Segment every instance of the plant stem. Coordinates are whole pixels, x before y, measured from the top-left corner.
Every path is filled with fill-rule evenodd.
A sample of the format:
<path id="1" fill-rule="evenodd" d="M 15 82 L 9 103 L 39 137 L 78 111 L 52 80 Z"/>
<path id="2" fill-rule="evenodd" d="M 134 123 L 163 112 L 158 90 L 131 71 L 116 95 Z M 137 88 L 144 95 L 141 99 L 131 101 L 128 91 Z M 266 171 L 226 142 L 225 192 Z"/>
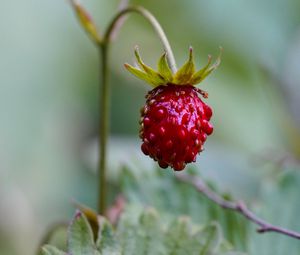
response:
<path id="1" fill-rule="evenodd" d="M 300 233 L 292 230 L 273 225 L 255 215 L 254 213 L 247 208 L 246 204 L 242 201 L 230 201 L 226 200 L 218 194 L 212 190 L 198 177 L 193 176 L 185 174 L 180 174 L 176 175 L 179 180 L 187 183 L 193 185 L 196 190 L 200 192 L 210 200 L 225 209 L 231 210 L 241 214 L 247 219 L 260 227 L 257 230 L 258 233 L 274 232 L 282 234 L 296 239 L 300 239 Z"/>
<path id="2" fill-rule="evenodd" d="M 110 91 L 108 79 L 109 77 L 109 67 L 108 58 L 109 44 L 102 44 L 100 47 L 101 69 L 101 75 L 100 79 L 101 83 L 100 86 L 101 90 L 100 97 L 100 114 L 101 112 L 99 127 L 99 133 L 100 137 L 99 142 L 99 166 L 98 177 L 99 183 L 98 212 L 104 216 L 106 205 L 106 189 L 107 191 L 106 170 L 107 166 L 106 162 L 107 154 L 107 144 L 109 132 L 110 98 Z"/>
<path id="3" fill-rule="evenodd" d="M 99 44 L 101 65 L 100 82 L 101 93 L 100 98 L 100 114 L 99 133 L 99 161 L 98 178 L 99 182 L 98 211 L 100 214 L 104 215 L 106 208 L 106 195 L 107 185 L 106 180 L 107 158 L 107 144 L 109 132 L 110 100 L 109 75 L 109 48 L 113 35 L 115 36 L 117 31 L 121 28 L 124 22 L 124 16 L 132 12 L 139 14 L 149 21 L 160 39 L 164 47 L 169 65 L 173 73 L 177 71 L 175 59 L 169 42 L 161 26 L 154 16 L 147 10 L 141 7 L 129 7 L 118 12 L 109 25 L 105 33 L 103 38 Z"/>
<path id="4" fill-rule="evenodd" d="M 173 73 L 175 73 L 177 69 L 175 59 L 169 42 L 161 26 L 155 17 L 149 11 L 142 7 L 138 6 L 132 6 L 134 7 L 129 7 L 119 12 L 114 18 L 108 27 L 104 36 L 104 44 L 109 43 L 111 39 L 111 35 L 115 29 L 119 29 L 123 24 L 124 23 L 118 23 L 119 19 L 123 17 L 125 15 L 132 12 L 135 13 L 139 14 L 142 16 L 151 24 L 162 43 L 165 51 L 167 53 L 167 57 L 168 63 Z"/>

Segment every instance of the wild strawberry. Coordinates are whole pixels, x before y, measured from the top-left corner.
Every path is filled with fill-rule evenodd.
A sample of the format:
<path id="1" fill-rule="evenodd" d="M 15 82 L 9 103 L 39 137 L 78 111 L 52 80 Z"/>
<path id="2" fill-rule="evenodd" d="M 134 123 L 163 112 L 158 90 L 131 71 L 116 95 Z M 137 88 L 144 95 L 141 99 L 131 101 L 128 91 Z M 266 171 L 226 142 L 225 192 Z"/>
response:
<path id="1" fill-rule="evenodd" d="M 214 70 L 220 63 L 220 56 L 212 66 L 210 56 L 207 65 L 202 69 L 196 72 L 193 57 L 193 52 L 190 47 L 190 53 L 189 60 L 173 75 L 167 63 L 165 54 L 161 57 L 158 66 L 158 72 L 147 66 L 143 63 L 137 50 L 135 52 L 137 60 L 143 71 L 127 64 L 124 65 L 130 72 L 154 86 L 154 89 L 150 91 L 146 96 L 146 105 L 141 109 L 140 132 L 140 137 L 142 140 L 141 148 L 144 154 L 149 156 L 159 163 L 161 168 L 171 167 L 177 171 L 183 170 L 188 162 L 195 162 L 197 154 L 203 150 L 203 146 L 208 136 L 212 134 L 213 130 L 213 126 L 209 121 L 212 115 L 212 110 L 208 105 L 203 102 L 199 96 L 207 97 L 207 93 L 193 86 L 200 82 Z"/>

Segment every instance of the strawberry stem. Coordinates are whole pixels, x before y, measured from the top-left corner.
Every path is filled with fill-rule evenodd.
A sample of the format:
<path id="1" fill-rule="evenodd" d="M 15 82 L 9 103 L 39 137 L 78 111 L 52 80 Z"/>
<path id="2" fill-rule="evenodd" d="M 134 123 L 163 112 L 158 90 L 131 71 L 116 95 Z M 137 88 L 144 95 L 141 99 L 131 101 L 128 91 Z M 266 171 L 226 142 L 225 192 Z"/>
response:
<path id="1" fill-rule="evenodd" d="M 104 215 L 106 208 L 106 193 L 107 187 L 106 189 L 107 184 L 106 171 L 107 165 L 106 161 L 107 157 L 107 144 L 109 132 L 110 98 L 110 91 L 108 79 L 109 75 L 108 51 L 109 45 L 108 43 L 103 43 L 100 47 L 101 69 L 100 86 L 101 90 L 100 97 L 100 110 L 99 137 L 100 135 L 99 144 L 99 162 L 98 177 L 99 183 L 98 212 L 103 215 Z"/>
<path id="2" fill-rule="evenodd" d="M 113 38 L 115 38 L 117 33 L 123 24 L 125 15 L 132 13 L 137 13 L 144 17 L 151 24 L 161 41 L 165 50 L 168 63 L 172 72 L 176 73 L 177 69 L 175 59 L 169 42 L 161 26 L 154 16 L 145 8 L 133 6 L 135 7 L 129 7 L 119 11 L 110 23 L 104 34 L 104 35 L 98 43 L 100 53 L 101 69 L 100 86 L 101 90 L 100 111 L 99 136 L 100 136 L 99 143 L 99 165 L 98 171 L 99 189 L 98 212 L 104 216 L 106 209 L 106 201 L 107 183 L 106 179 L 107 161 L 107 144 L 109 132 L 110 99 L 109 76 L 109 47 Z"/>
<path id="3" fill-rule="evenodd" d="M 123 23 L 119 23 L 119 20 L 123 18 L 125 14 L 126 15 L 133 12 L 139 14 L 145 18 L 151 25 L 154 29 L 157 35 L 161 41 L 163 45 L 169 65 L 173 73 L 176 73 L 177 70 L 175 58 L 169 42 L 164 31 L 159 23 L 152 13 L 151 13 L 146 9 L 142 7 L 138 6 L 133 6 L 122 10 L 114 17 L 107 29 L 103 39 L 102 44 L 106 44 L 110 42 L 112 38 L 111 38 L 114 33 L 115 30 L 119 30 Z"/>

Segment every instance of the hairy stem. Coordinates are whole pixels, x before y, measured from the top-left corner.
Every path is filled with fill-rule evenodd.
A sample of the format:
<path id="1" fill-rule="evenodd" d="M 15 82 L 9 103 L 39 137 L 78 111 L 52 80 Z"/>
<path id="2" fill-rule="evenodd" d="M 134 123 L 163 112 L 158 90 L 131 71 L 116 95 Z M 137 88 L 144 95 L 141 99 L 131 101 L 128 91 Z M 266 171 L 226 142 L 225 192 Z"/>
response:
<path id="1" fill-rule="evenodd" d="M 118 12 L 109 25 L 105 33 L 103 38 L 99 44 L 101 65 L 100 82 L 101 93 L 100 98 L 100 108 L 99 139 L 99 158 L 98 181 L 99 181 L 98 212 L 103 215 L 106 209 L 106 198 L 107 182 L 106 178 L 107 160 L 107 142 L 109 133 L 110 99 L 109 74 L 109 49 L 112 39 L 122 26 L 125 20 L 124 16 L 130 13 L 137 13 L 144 17 L 151 24 L 161 41 L 166 52 L 169 65 L 173 73 L 175 73 L 177 69 L 173 53 L 168 40 L 161 26 L 154 16 L 147 10 L 141 7 L 129 7 Z"/>
<path id="2" fill-rule="evenodd" d="M 200 192 L 204 195 L 209 199 L 223 208 L 231 210 L 241 214 L 247 219 L 260 227 L 257 230 L 258 233 L 275 232 L 297 239 L 300 239 L 300 233 L 288 229 L 273 225 L 264 220 L 261 219 L 248 209 L 245 203 L 242 201 L 235 202 L 226 200 L 218 194 L 212 190 L 198 177 L 193 176 L 185 174 L 181 174 L 176 176 L 179 180 L 188 183 L 194 186 L 196 190 Z"/>

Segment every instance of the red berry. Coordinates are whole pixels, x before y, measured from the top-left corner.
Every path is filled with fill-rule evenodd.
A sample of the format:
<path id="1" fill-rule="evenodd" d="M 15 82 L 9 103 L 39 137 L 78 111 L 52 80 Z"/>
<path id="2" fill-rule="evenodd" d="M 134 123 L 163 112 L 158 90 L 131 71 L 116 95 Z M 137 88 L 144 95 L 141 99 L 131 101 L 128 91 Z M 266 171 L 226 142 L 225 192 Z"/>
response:
<path id="1" fill-rule="evenodd" d="M 190 85 L 175 85 L 169 84 L 156 87 L 146 96 L 147 100 L 145 105 L 141 112 L 142 117 L 141 122 L 141 130 L 140 135 L 143 142 L 141 148 L 144 154 L 148 155 L 156 161 L 163 168 L 171 167 L 177 171 L 183 170 L 186 164 L 196 160 L 196 155 L 203 150 L 203 145 L 207 136 L 213 132 L 213 127 L 209 120 L 212 115 L 212 109 L 200 99 L 197 89 Z"/>

